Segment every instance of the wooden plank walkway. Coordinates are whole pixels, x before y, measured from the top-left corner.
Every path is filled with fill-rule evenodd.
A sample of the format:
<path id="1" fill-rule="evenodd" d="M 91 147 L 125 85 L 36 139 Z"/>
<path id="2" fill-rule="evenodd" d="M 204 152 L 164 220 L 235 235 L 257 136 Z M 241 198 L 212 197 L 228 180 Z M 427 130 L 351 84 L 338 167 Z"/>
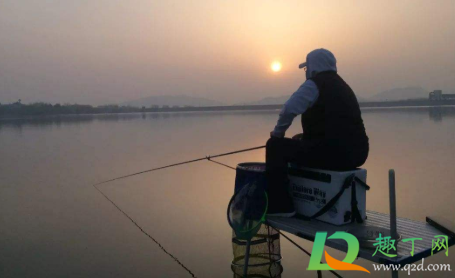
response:
<path id="1" fill-rule="evenodd" d="M 397 230 L 402 239 L 411 238 L 421 238 L 423 239 L 414 241 L 414 256 L 411 256 L 412 242 L 403 242 L 400 240 L 397 245 L 398 256 L 393 258 L 388 257 L 378 252 L 373 256 L 375 249 L 360 246 L 359 257 L 376 263 L 387 264 L 401 265 L 413 263 L 427 257 L 431 256 L 432 242 L 436 235 L 447 235 L 427 223 L 403 218 L 397 218 Z M 360 228 L 370 226 L 379 227 L 385 229 L 390 229 L 390 215 L 372 211 L 367 211 L 367 219 L 361 224 L 350 224 L 341 226 L 337 226 L 316 220 L 304 220 L 299 218 L 267 217 L 267 224 L 279 230 L 291 233 L 299 237 L 312 241 L 314 241 L 316 232 L 327 232 L 327 237 L 338 231 L 343 231 L 348 232 Z M 331 240 L 327 239 L 326 246 L 345 252 L 347 251 L 347 243 L 343 240 Z M 449 247 L 455 244 L 455 239 L 449 237 Z M 444 252 L 445 250 L 439 251 Z"/>

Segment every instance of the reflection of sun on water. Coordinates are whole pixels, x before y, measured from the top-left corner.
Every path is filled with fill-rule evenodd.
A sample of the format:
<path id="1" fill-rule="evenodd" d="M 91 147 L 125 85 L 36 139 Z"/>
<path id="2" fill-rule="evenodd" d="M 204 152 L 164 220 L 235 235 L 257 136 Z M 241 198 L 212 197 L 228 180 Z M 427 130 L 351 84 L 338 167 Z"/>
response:
<path id="1" fill-rule="evenodd" d="M 272 63 L 271 66 L 272 71 L 277 72 L 281 70 L 282 66 L 280 62 L 276 61 Z"/>

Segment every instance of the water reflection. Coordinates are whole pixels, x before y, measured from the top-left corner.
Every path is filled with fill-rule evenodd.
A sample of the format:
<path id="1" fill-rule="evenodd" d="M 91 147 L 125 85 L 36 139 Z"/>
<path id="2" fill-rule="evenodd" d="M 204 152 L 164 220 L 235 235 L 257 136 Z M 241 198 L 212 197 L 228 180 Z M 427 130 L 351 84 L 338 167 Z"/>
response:
<path id="1" fill-rule="evenodd" d="M 277 114 L 277 111 L 273 110 L 269 110 L 267 111 L 243 111 L 233 112 L 229 111 L 223 112 L 224 111 L 214 112 L 180 112 L 158 113 L 148 112 L 150 113 L 136 113 L 114 114 L 81 115 L 67 115 L 55 116 L 35 117 L 11 119 L 0 119 L 0 129 L 5 127 L 17 129 L 20 129 L 25 126 L 44 127 L 52 125 L 55 126 L 71 126 L 89 123 L 97 121 L 102 122 L 110 122 L 129 121 L 143 119 L 163 120 L 183 118 L 210 118 L 214 116 L 233 115 L 233 114 L 240 115 L 269 114 Z"/>
<path id="2" fill-rule="evenodd" d="M 362 113 L 367 114 L 373 113 L 374 114 L 384 114 L 395 115 L 399 114 L 402 115 L 406 114 L 411 116 L 414 115 L 423 115 L 427 114 L 430 120 L 434 122 L 442 122 L 443 118 L 455 118 L 455 106 L 434 106 L 432 107 L 418 107 L 396 108 L 370 108 L 362 109 Z"/>
<path id="3" fill-rule="evenodd" d="M 428 111 L 430 120 L 434 121 L 435 122 L 442 122 L 442 121 L 444 117 L 449 118 L 455 118 L 455 107 L 435 106 L 437 107 L 429 107 Z"/>

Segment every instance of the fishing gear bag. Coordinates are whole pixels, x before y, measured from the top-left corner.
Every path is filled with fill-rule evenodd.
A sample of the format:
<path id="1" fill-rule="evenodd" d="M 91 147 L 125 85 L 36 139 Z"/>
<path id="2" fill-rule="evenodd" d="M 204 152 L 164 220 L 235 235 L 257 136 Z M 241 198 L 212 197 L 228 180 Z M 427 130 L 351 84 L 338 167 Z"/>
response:
<path id="1" fill-rule="evenodd" d="M 336 225 L 341 225 L 353 222 L 362 223 L 366 216 L 366 191 L 370 189 L 366 182 L 367 171 L 361 168 L 351 171 L 332 171 L 308 168 L 299 166 L 294 164 L 289 164 L 289 170 L 290 188 L 295 207 L 297 214 L 306 218 L 315 219 Z"/>

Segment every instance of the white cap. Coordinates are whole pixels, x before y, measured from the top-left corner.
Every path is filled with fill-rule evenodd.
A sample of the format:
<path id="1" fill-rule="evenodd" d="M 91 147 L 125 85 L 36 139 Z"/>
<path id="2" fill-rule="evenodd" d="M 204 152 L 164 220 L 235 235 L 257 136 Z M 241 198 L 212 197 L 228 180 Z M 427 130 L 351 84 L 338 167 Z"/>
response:
<path id="1" fill-rule="evenodd" d="M 300 70 L 302 68 L 307 67 L 307 78 L 310 78 L 320 72 L 329 71 L 337 71 L 336 60 L 335 56 L 330 51 L 326 49 L 320 48 L 321 49 L 316 49 L 308 53 L 307 57 L 305 62 L 299 65 Z"/>

